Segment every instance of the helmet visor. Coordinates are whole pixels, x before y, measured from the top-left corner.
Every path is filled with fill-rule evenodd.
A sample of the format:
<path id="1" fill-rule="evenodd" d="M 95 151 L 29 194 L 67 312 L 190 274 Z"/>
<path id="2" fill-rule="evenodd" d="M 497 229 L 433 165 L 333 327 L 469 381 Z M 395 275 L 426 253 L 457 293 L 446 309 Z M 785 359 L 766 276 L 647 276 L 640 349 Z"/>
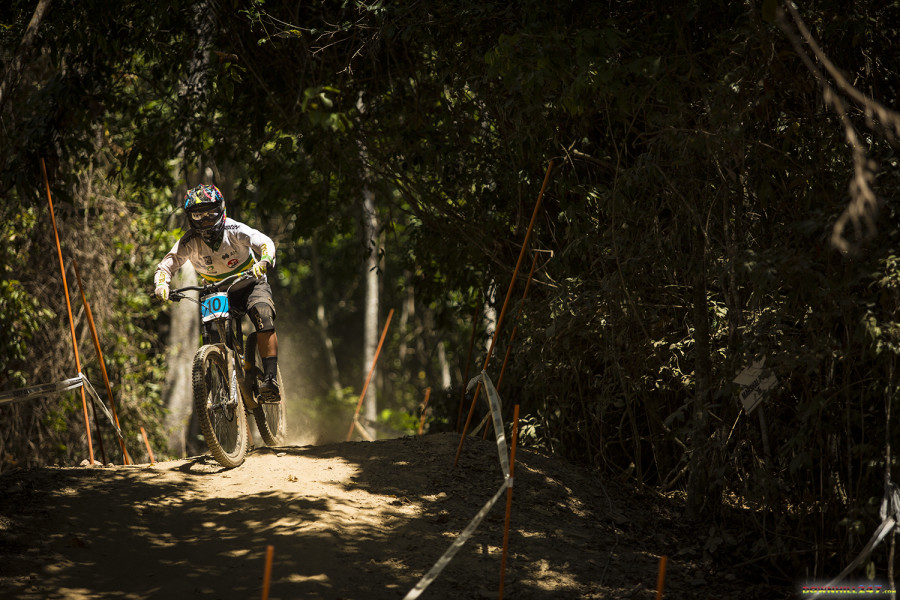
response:
<path id="1" fill-rule="evenodd" d="M 221 217 L 221 213 L 219 207 L 214 206 L 204 210 L 194 210 L 189 212 L 190 219 L 191 219 L 195 226 L 202 228 L 210 227 L 216 224 Z"/>

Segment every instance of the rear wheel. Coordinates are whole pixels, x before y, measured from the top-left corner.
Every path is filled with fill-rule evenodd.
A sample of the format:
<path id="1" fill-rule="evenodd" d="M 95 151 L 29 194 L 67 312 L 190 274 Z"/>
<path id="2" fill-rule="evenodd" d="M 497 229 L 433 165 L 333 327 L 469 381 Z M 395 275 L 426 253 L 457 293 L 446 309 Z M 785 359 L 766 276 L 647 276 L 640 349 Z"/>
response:
<path id="1" fill-rule="evenodd" d="M 261 403 L 254 409 L 253 414 L 262 440 L 268 446 L 278 446 L 284 444 L 287 421 L 285 405 L 285 393 L 280 366 L 277 371 L 277 380 L 281 396 L 281 401 L 277 403 Z"/>
<path id="2" fill-rule="evenodd" d="M 237 385 L 229 386 L 226 357 L 222 349 L 215 345 L 205 345 L 200 348 L 194 357 L 192 376 L 194 411 L 210 452 L 218 463 L 229 468 L 237 467 L 243 463 L 248 447 L 248 427 L 244 408 Z"/>

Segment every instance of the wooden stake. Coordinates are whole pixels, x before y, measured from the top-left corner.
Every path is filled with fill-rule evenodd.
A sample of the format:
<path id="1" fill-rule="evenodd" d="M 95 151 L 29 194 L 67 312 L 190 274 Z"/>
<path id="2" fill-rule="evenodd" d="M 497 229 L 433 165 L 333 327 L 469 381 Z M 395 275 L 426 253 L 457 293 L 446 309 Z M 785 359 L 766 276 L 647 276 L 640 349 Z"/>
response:
<path id="1" fill-rule="evenodd" d="M 262 600 L 268 600 L 270 587 L 270 581 L 273 558 L 274 549 L 273 545 L 268 545 L 267 547 L 264 571 L 262 596 Z"/>
<path id="2" fill-rule="evenodd" d="M 97 332 L 90 305 L 86 297 L 85 291 L 77 264 L 77 261 L 73 260 L 73 265 L 77 281 L 88 320 L 93 341 L 100 365 L 102 374 L 116 427 L 121 431 L 114 399 Z M 128 465 L 132 462 L 126 448 L 123 440 L 119 437 L 119 442 L 123 456 L 123 464 Z"/>
<path id="3" fill-rule="evenodd" d="M 519 406 L 517 403 L 514 408 L 512 440 L 511 444 L 510 461 L 510 484 L 507 488 L 507 498 L 501 564 L 501 568 L 499 592 L 499 600 L 503 600 L 503 595 L 508 546 L 511 509 L 513 490 L 513 479 L 515 464 L 515 456 L 517 444 L 519 411 Z"/>
<path id="4" fill-rule="evenodd" d="M 537 253 L 534 253 L 532 263 L 523 294 L 516 316 L 508 344 L 496 386 L 495 387 L 499 395 L 500 388 L 517 331 L 517 324 L 522 313 L 536 266 Z M 493 428 L 493 421 L 489 420 L 485 427 L 483 434 L 482 439 L 486 439 L 488 434 Z"/>
<path id="5" fill-rule="evenodd" d="M 155 460 L 147 435 L 143 426 L 140 427 L 142 436 L 146 446 L 150 460 L 151 464 L 155 463 Z"/>
<path id="6" fill-rule="evenodd" d="M 40 159 L 43 178 L 45 184 L 53 230 L 55 238 L 61 272 L 65 295 L 72 340 L 74 351 L 77 371 L 81 375 L 81 368 L 73 317 L 72 312 L 60 242 L 52 201 L 44 158 Z M 93 467 L 94 459 L 92 439 L 87 408 L 87 402 L 83 384 L 81 390 L 83 413 L 86 429 L 88 447 L 90 463 Z"/>
<path id="7" fill-rule="evenodd" d="M 666 566 L 667 562 L 667 556 L 660 556 L 659 566 L 659 570 L 657 588 L 656 600 L 661 600 L 663 596 L 663 591 L 665 579 Z"/>
<path id="8" fill-rule="evenodd" d="M 496 342 L 522 262 L 529 243 L 545 190 L 548 184 L 554 164 L 551 159 L 529 224 L 526 233 L 504 302 L 495 329 L 483 367 L 483 371 L 487 368 L 495 346 Z M 467 431 L 470 424 L 480 391 L 481 386 L 480 381 L 475 391 L 468 415 L 460 440 L 454 461 L 454 467 L 457 466 Z"/>
<path id="9" fill-rule="evenodd" d="M 357 405 L 355 413 L 352 421 L 350 427 L 346 441 L 350 441 L 357 421 L 358 416 L 377 362 L 392 317 L 395 309 L 391 309 L 388 316 L 371 365 L 370 369 Z"/>

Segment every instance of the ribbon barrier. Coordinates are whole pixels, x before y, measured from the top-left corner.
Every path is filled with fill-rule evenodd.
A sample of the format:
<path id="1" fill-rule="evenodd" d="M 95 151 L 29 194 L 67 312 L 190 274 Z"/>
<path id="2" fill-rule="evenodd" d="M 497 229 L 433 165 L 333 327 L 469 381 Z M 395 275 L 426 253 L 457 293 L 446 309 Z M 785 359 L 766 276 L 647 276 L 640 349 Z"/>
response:
<path id="1" fill-rule="evenodd" d="M 875 530 L 867 543 L 854 560 L 835 578 L 823 586 L 824 590 L 812 595 L 809 600 L 814 600 L 823 596 L 825 590 L 834 588 L 855 569 L 865 562 L 875 548 L 897 525 L 900 520 L 900 490 L 894 482 L 886 481 L 884 496 L 880 508 L 881 523 Z"/>
<path id="2" fill-rule="evenodd" d="M 500 412 L 500 400 L 495 388 L 486 372 L 482 370 L 481 374 L 472 379 L 468 385 L 468 390 L 481 383 L 486 391 L 494 421 L 500 465 L 505 479 L 495 494 L 479 511 L 457 538 L 432 567 L 406 595 L 403 600 L 414 600 L 420 596 L 431 583 L 435 580 L 451 561 L 458 551 L 471 537 L 491 508 L 498 502 L 504 491 L 512 489 L 513 480 L 508 449 Z"/>
<path id="3" fill-rule="evenodd" d="M 58 383 L 43 384 L 0 393 L 0 405 L 23 401 L 80 388 L 83 384 L 83 380 L 80 374 L 78 377 L 68 379 Z"/>
<path id="4" fill-rule="evenodd" d="M 43 384 L 0 393 L 0 405 L 29 400 L 80 388 L 86 390 L 106 415 L 120 440 L 124 439 L 122 433 L 110 411 L 100 398 L 91 383 L 82 372 L 77 377 L 71 378 L 58 383 Z"/>
<path id="5" fill-rule="evenodd" d="M 413 600 L 419 597 L 424 591 L 439 575 L 446 567 L 459 550 L 472 535 L 486 515 L 499 499 L 508 486 L 513 484 L 508 478 L 488 502 L 476 515 L 459 536 L 428 572 L 404 598 L 404 600 Z"/>

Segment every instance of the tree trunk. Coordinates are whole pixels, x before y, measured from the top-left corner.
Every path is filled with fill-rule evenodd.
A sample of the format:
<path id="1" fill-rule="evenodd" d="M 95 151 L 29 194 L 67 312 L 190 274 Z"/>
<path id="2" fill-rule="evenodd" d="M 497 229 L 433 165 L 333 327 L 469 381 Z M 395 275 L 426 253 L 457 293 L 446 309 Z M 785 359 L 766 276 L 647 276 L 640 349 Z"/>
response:
<path id="1" fill-rule="evenodd" d="M 321 276 L 321 269 L 317 247 L 317 235 L 314 234 L 311 241 L 311 266 L 313 274 L 317 304 L 317 323 L 329 366 L 329 377 L 335 398 L 340 398 L 342 394 L 339 371 L 333 344 L 329 332 L 330 328 L 324 303 L 324 294 Z"/>
<path id="2" fill-rule="evenodd" d="M 23 65 L 31 55 L 34 48 L 34 42 L 44 15 L 51 4 L 51 0 L 40 0 L 37 5 L 20 43 L 18 52 L 9 65 L 3 78 L 0 82 L 0 112 L 2 112 L 4 104 L 9 96 L 9 91 L 15 87 Z"/>
<path id="3" fill-rule="evenodd" d="M 400 364 L 404 364 L 408 350 L 408 338 L 407 334 L 409 322 L 415 318 L 415 300 L 413 287 L 410 284 L 407 288 L 407 296 L 402 309 L 398 328 L 401 333 L 401 340 L 398 352 Z M 406 281 L 412 281 L 413 274 L 408 271 L 404 273 Z"/>
<path id="4" fill-rule="evenodd" d="M 484 325 L 486 335 L 485 342 L 485 357 L 490 350 L 492 339 L 497 322 L 498 316 L 497 312 L 493 304 L 496 294 L 496 286 L 492 283 L 489 287 L 485 297 L 482 315 L 482 321 Z M 480 368 L 478 373 L 474 373 L 473 376 L 477 376 L 480 372 Z M 463 382 L 464 387 L 469 382 Z M 499 373 L 494 375 L 495 378 Z"/>
<path id="5" fill-rule="evenodd" d="M 378 226 L 373 193 L 367 186 L 363 191 L 364 238 L 368 249 L 366 260 L 366 278 L 365 314 L 364 331 L 364 382 L 374 358 L 379 337 L 378 326 L 379 301 L 378 280 L 378 255 L 377 232 Z M 376 373 L 374 371 L 366 393 L 365 402 L 365 418 L 370 421 L 375 421 L 377 417 Z"/>
<path id="6" fill-rule="evenodd" d="M 711 485 L 710 474 L 714 469 L 714 456 L 709 445 L 709 430 L 708 407 L 712 378 L 712 370 L 709 313 L 707 299 L 706 237 L 702 230 L 698 225 L 697 242 L 697 264 L 693 289 L 693 310 L 695 357 L 694 367 L 695 385 L 695 394 L 692 410 L 692 431 L 689 446 L 691 453 L 686 512 L 689 518 L 698 518 L 708 501 Z"/>
<path id="7" fill-rule="evenodd" d="M 168 370 L 164 388 L 163 401 L 168 410 L 166 421 L 169 448 L 177 456 L 182 457 L 188 454 L 195 454 L 197 449 L 188 438 L 189 427 L 192 411 L 192 401 L 191 372 L 193 357 L 198 347 L 199 325 L 199 312 L 195 303 L 187 301 L 170 304 L 170 328 L 167 355 Z M 196 274 L 190 263 L 186 263 L 173 278 L 172 288 L 196 284 Z M 192 297 L 197 298 L 197 292 L 188 292 Z"/>
<path id="8" fill-rule="evenodd" d="M 441 389 L 445 391 L 445 392 L 450 390 L 452 384 L 451 379 L 450 366 L 447 360 L 444 341 L 440 341 L 437 345 L 437 354 L 441 372 Z"/>

